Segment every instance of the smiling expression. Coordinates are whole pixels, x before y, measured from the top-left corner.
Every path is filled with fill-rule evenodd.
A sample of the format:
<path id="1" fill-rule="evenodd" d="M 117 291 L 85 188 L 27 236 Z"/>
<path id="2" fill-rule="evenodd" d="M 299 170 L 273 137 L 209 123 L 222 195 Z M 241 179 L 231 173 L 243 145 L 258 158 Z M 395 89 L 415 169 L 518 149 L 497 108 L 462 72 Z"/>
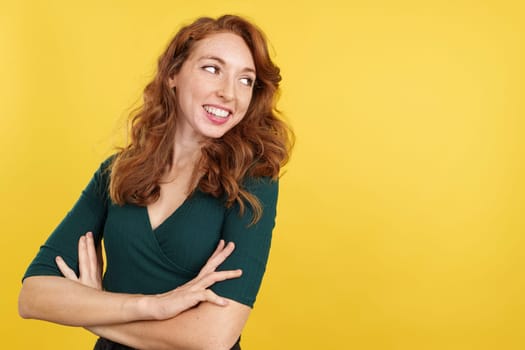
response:
<path id="1" fill-rule="evenodd" d="M 200 139 L 208 137 L 213 138 L 220 138 L 243 119 L 248 109 L 252 97 L 253 87 L 256 77 L 255 66 L 251 52 L 242 38 L 236 34 L 225 32 L 210 35 L 195 43 L 189 56 L 183 64 L 179 72 L 169 80 L 170 87 L 175 88 L 177 103 L 177 128 L 179 135 Z"/>

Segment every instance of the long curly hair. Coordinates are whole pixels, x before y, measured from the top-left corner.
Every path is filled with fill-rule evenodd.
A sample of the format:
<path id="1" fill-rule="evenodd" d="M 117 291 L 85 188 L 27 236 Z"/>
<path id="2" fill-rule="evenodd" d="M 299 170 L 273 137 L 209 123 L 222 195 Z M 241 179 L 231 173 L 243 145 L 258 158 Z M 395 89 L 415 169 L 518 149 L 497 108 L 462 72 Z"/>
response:
<path id="1" fill-rule="evenodd" d="M 237 202 L 243 214 L 246 202 L 253 209 L 253 222 L 257 222 L 263 210 L 256 197 L 243 188 L 243 180 L 247 177 L 270 177 L 276 180 L 282 166 L 288 161 L 294 138 L 293 133 L 286 123 L 281 120 L 276 105 L 281 78 L 279 69 L 270 59 L 264 34 L 253 24 L 238 16 L 225 15 L 216 19 L 203 17 L 180 29 L 159 59 L 156 76 L 146 87 L 143 94 L 143 106 L 130 115 L 130 143 L 119 150 L 111 165 L 110 182 L 110 196 L 113 202 L 119 205 L 127 203 L 145 206 L 156 201 L 160 195 L 160 180 L 167 170 L 171 168 L 176 124 L 176 91 L 168 85 L 169 78 L 178 73 L 191 52 L 196 42 L 212 34 L 226 32 L 237 34 L 243 39 L 251 52 L 256 67 L 256 79 L 249 107 L 243 120 L 220 138 L 206 140 L 201 149 L 201 155 L 193 174 L 194 187 L 217 198 L 223 196 L 227 208 Z"/>

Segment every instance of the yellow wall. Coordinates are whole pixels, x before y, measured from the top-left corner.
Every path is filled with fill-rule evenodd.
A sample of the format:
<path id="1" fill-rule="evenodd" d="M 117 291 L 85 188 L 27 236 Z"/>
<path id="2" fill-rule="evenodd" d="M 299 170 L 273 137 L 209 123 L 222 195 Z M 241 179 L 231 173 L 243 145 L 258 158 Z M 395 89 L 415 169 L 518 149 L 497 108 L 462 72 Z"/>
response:
<path id="1" fill-rule="evenodd" d="M 273 45 L 275 61 L 281 66 L 284 79 L 280 106 L 294 126 L 299 139 L 292 162 L 282 180 L 278 220 L 268 272 L 258 302 L 242 338 L 245 349 L 525 349 L 525 216 L 524 25 L 525 11 L 520 1 L 296 1 L 101 1 L 9 1 L 0 4 L 0 147 L 1 161 L 0 184 L 3 237 L 1 258 L 3 281 L 0 293 L 2 349 L 89 349 L 94 339 L 86 331 L 19 319 L 15 305 L 23 272 L 44 239 L 70 207 L 98 164 L 111 152 L 115 131 L 151 76 L 157 56 L 179 25 L 200 16 L 233 12 L 251 17 L 265 30 Z"/>

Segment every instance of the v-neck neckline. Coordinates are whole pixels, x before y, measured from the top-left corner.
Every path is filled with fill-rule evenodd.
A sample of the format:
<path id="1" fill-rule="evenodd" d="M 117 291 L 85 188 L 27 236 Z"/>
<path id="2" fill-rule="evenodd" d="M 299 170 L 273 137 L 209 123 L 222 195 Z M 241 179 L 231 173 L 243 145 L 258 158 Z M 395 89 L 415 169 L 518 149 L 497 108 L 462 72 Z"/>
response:
<path id="1" fill-rule="evenodd" d="M 152 226 L 149 212 L 147 206 L 144 206 L 143 209 L 145 214 L 147 225 L 149 229 L 152 233 L 154 233 L 158 230 L 174 217 L 177 215 L 187 207 L 192 198 L 198 191 L 199 190 L 195 190 L 194 192 L 187 196 L 181 204 L 176 208 L 163 220 L 155 227 Z"/>

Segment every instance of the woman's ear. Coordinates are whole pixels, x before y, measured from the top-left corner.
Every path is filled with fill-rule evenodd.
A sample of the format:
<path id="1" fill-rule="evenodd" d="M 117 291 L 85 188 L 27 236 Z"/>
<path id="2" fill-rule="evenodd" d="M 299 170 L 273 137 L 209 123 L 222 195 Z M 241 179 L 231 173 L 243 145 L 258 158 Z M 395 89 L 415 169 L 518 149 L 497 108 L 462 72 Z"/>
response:
<path id="1" fill-rule="evenodd" d="M 168 79 L 168 83 L 169 87 L 173 89 L 175 86 L 176 88 L 176 75 L 174 75 Z"/>

